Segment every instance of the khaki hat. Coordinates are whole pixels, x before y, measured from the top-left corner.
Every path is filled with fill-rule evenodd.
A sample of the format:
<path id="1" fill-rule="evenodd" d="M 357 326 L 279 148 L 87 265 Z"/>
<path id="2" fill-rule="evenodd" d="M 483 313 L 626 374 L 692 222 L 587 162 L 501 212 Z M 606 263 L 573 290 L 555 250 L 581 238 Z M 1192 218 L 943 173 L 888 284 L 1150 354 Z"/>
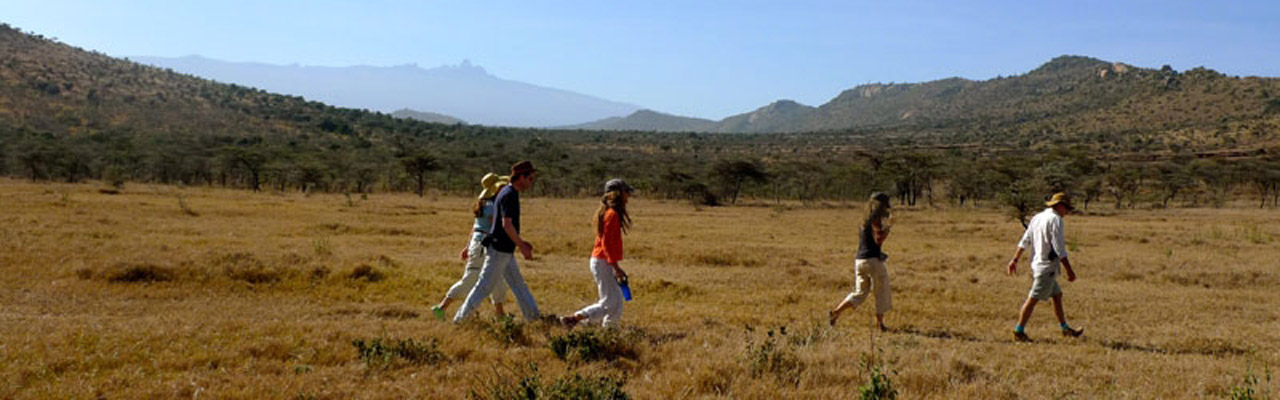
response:
<path id="1" fill-rule="evenodd" d="M 478 198 L 481 199 L 485 199 L 495 197 L 500 189 L 506 182 L 501 178 L 505 178 L 491 172 L 485 175 L 481 180 L 481 184 L 483 189 Z"/>
<path id="2" fill-rule="evenodd" d="M 1064 205 L 1068 210 L 1074 210 L 1070 197 L 1067 193 L 1060 192 L 1054 194 L 1050 200 L 1045 203 L 1047 206 L 1051 207 L 1060 203 Z"/>

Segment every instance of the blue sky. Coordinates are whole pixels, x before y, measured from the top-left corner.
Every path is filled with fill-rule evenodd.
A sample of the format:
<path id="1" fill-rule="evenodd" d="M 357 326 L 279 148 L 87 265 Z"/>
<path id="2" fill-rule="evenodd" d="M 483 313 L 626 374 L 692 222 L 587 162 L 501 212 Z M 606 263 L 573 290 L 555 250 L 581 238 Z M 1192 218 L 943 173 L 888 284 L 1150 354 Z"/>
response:
<path id="1" fill-rule="evenodd" d="M 1280 76 L 1280 2 L 1274 1 L 771 1 L 411 1 L 407 0 L 215 1 L 142 1 L 0 0 L 0 22 L 114 56 L 180 56 L 196 54 L 221 60 L 332 66 L 417 64 L 425 68 L 469 60 L 500 77 L 627 102 L 673 114 L 716 119 L 748 111 L 782 98 L 816 106 L 856 85 L 874 82 L 918 82 L 957 76 L 978 80 L 1026 72 L 1060 54 L 1084 55 L 1156 69 L 1165 63 L 1181 71 L 1203 65 L 1231 75 Z"/>

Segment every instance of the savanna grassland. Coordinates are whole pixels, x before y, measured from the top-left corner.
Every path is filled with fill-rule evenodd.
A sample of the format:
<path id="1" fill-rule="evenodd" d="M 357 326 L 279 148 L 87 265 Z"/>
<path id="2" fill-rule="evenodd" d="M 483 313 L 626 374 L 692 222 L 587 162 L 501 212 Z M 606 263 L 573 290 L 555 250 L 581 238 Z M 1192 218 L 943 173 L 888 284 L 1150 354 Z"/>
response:
<path id="1" fill-rule="evenodd" d="M 494 319 L 492 306 L 482 305 L 475 321 L 458 326 L 434 320 L 428 309 L 463 272 L 458 253 L 465 244 L 471 219 L 466 198 L 379 194 L 363 197 L 130 184 L 117 194 L 102 193 L 102 184 L 37 184 L 0 179 L 0 398 L 452 398 L 499 395 L 521 384 L 564 394 L 617 384 L 632 398 L 854 398 L 870 378 L 868 365 L 879 365 L 901 398 L 1223 398 L 1243 388 L 1276 397 L 1280 384 L 1265 377 L 1280 365 L 1280 246 L 1280 212 L 1254 208 L 1123 210 L 1100 207 L 1067 219 L 1068 243 L 1080 280 L 1063 284 L 1069 321 L 1088 330 L 1080 340 L 1059 337 L 1049 304 L 1040 305 L 1027 328 L 1035 343 L 1013 344 L 1009 334 L 1030 279 L 1003 275 L 1022 228 L 1000 210 L 977 208 L 900 208 L 887 244 L 895 310 L 886 318 L 893 331 L 871 335 L 868 307 L 848 312 L 835 328 L 825 327 L 825 313 L 852 288 L 853 227 L 862 214 L 860 204 L 778 205 L 696 208 L 685 203 L 635 197 L 631 207 L 635 222 L 622 265 L 630 272 L 635 300 L 626 304 L 622 332 L 574 329 L 575 340 L 605 345 L 555 354 L 551 345 L 573 342 L 563 327 L 540 322 L 513 324 Z M 525 197 L 524 228 L 537 256 L 520 267 L 544 313 L 566 314 L 596 300 L 588 265 L 595 200 Z"/>

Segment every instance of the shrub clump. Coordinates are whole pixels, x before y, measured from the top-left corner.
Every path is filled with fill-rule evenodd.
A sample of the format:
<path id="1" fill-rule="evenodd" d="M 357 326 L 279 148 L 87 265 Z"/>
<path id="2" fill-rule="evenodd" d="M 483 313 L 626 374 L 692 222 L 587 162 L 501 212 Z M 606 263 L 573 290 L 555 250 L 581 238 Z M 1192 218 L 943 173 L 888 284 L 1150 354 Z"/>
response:
<path id="1" fill-rule="evenodd" d="M 868 400 L 896 399 L 898 392 L 893 386 L 891 380 L 883 371 L 880 365 L 873 365 L 870 371 L 870 380 L 862 386 L 858 387 L 859 399 Z"/>
<path id="2" fill-rule="evenodd" d="M 554 336 L 549 339 L 549 346 L 555 355 L 562 360 L 573 362 L 610 361 L 620 358 L 636 359 L 639 352 L 634 344 L 641 338 L 642 332 L 633 330 L 624 332 L 616 329 L 597 330 L 589 329 L 571 332 L 563 336 Z"/>
<path id="3" fill-rule="evenodd" d="M 438 340 L 434 338 L 427 342 L 418 342 L 412 339 L 399 340 L 393 339 L 374 338 L 370 340 L 356 339 L 351 342 L 356 348 L 360 359 L 369 367 L 375 369 L 385 369 L 406 364 L 416 365 L 435 364 L 447 359 L 446 355 L 438 348 Z"/>

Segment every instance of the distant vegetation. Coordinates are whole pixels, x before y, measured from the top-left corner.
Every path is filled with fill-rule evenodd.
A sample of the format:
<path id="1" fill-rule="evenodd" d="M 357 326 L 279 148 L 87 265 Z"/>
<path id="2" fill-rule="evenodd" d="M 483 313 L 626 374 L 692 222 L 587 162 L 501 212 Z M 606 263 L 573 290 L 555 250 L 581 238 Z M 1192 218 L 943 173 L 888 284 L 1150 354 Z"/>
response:
<path id="1" fill-rule="evenodd" d="M 405 108 L 394 111 L 391 115 L 397 118 L 403 118 L 412 119 L 425 122 L 430 122 L 446 124 L 465 124 L 466 122 L 460 119 L 447 115 L 437 113 L 413 110 Z"/>
<path id="2" fill-rule="evenodd" d="M 131 182 L 237 187 L 252 190 L 291 190 L 361 193 L 385 191 L 471 193 L 483 171 L 503 171 L 517 159 L 533 159 L 543 172 L 535 195 L 578 196 L 593 194 L 606 177 L 624 176 L 649 196 L 686 199 L 705 204 L 731 203 L 740 199 L 817 201 L 864 198 L 869 191 L 890 191 L 904 204 L 947 202 L 960 205 L 998 201 L 1020 210 L 1050 191 L 1071 190 L 1089 207 L 1101 201 L 1117 206 L 1217 205 L 1243 195 L 1264 206 L 1280 203 L 1280 83 L 1274 78 L 1231 78 L 1203 68 L 1184 72 L 1143 69 L 1081 57 L 1060 57 L 1027 74 L 981 82 L 953 79 L 917 84 L 881 84 L 856 87 L 817 109 L 789 102 L 777 102 L 751 124 L 787 131 L 787 122 L 764 117 L 795 116 L 808 133 L 732 134 L 520 129 L 420 122 L 371 111 L 338 108 L 300 98 L 206 80 L 78 49 L 6 26 L 0 27 L 0 174 L 38 181 L 78 182 L 97 179 L 119 187 Z"/>

